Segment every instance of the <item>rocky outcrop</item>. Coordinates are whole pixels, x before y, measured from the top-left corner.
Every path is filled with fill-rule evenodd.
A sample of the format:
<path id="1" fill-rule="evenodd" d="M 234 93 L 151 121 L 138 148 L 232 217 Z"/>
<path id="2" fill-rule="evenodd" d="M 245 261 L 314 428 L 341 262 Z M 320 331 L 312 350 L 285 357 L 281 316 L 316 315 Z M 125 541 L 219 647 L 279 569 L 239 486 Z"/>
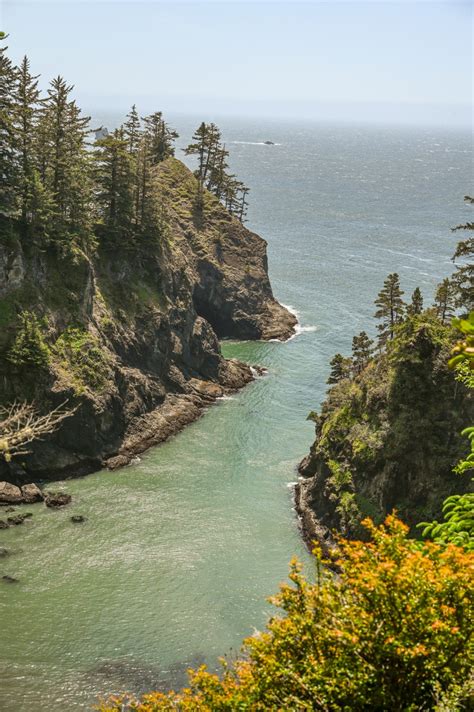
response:
<path id="1" fill-rule="evenodd" d="M 22 485 L 21 490 L 23 501 L 25 503 L 33 503 L 41 501 L 44 499 L 44 495 L 38 486 L 33 483 Z"/>
<path id="2" fill-rule="evenodd" d="M 151 445 L 161 442 L 198 417 L 218 396 L 246 385 L 253 377 L 249 366 L 222 357 L 218 338 L 254 339 L 287 338 L 293 334 L 296 318 L 274 299 L 268 277 L 265 241 L 231 217 L 213 195 L 206 195 L 203 213 L 195 213 L 196 180 L 190 171 L 175 158 L 159 165 L 153 182 L 167 213 L 161 240 L 134 251 L 103 243 L 100 254 L 91 257 L 79 252 L 66 256 L 34 248 L 34 239 L 24 242 L 19 235 L 0 247 L 0 379 L 0 405 L 24 399 L 39 402 L 46 411 L 63 403 L 75 411 L 52 436 L 33 442 L 19 464 L 0 463 L 0 478 L 20 485 L 33 479 L 56 479 L 62 475 L 81 475 L 104 466 L 119 467 Z M 36 333 L 40 333 L 42 362 L 10 360 L 9 354 L 21 328 L 20 313 L 36 316 Z"/>
<path id="3" fill-rule="evenodd" d="M 23 497 L 22 492 L 20 488 L 8 482 L 2 481 L 0 484 L 0 504 L 18 504 L 23 502 Z"/>
<path id="4" fill-rule="evenodd" d="M 296 507 L 307 543 L 315 540 L 327 547 L 331 547 L 333 531 L 350 536 L 364 536 L 358 523 L 367 515 L 379 522 L 394 509 L 417 535 L 416 523 L 441 517 L 442 501 L 451 494 L 465 492 L 470 486 L 470 475 L 462 476 L 453 473 L 453 468 L 468 449 L 468 444 L 459 432 L 474 420 L 474 405 L 471 393 L 447 366 L 453 335 L 449 328 L 439 323 L 431 312 L 407 321 L 387 352 L 374 358 L 356 378 L 344 378 L 331 388 L 318 416 L 312 415 L 316 422 L 316 438 L 309 453 L 299 465 L 300 480 L 296 488 Z"/>

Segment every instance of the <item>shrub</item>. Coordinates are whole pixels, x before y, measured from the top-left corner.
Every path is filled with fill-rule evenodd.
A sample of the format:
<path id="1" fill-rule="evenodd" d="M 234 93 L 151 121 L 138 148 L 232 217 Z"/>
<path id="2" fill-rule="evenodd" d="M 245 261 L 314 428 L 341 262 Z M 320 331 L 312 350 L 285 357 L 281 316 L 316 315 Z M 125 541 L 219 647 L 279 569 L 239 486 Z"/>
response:
<path id="1" fill-rule="evenodd" d="M 144 712 L 163 710 L 327 710 L 336 711 L 440 709 L 438 701 L 456 700 L 451 708 L 456 710 L 469 693 L 466 684 L 473 661 L 471 639 L 473 628 L 472 554 L 455 545 L 441 546 L 435 543 L 420 544 L 408 538 L 408 528 L 393 516 L 389 516 L 384 525 L 377 527 L 368 519 L 363 522 L 371 537 L 370 543 L 339 540 L 335 556 L 341 574 L 336 578 L 324 571 L 318 556 L 316 582 L 308 582 L 296 560 L 291 565 L 290 584 L 284 585 L 272 602 L 283 610 L 285 615 L 272 617 L 265 632 L 245 641 L 245 657 L 231 666 L 225 666 L 222 678 L 207 672 L 205 667 L 191 673 L 191 687 L 178 693 L 152 693 L 137 701 L 127 698 L 114 698 L 98 707 L 103 712 L 129 709 Z"/>
<path id="2" fill-rule="evenodd" d="M 28 311 L 24 311 L 19 315 L 20 325 L 13 344 L 8 354 L 8 360 L 16 366 L 21 367 L 25 366 L 42 367 L 47 367 L 49 360 L 49 350 L 43 336 L 41 326 L 37 316 L 33 313 Z"/>

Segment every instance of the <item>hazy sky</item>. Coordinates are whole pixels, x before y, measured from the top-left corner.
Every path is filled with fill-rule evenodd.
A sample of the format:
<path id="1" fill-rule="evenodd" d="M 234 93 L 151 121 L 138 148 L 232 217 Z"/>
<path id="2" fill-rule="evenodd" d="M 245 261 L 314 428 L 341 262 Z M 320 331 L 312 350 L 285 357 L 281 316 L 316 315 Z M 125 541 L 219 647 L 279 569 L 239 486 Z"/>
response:
<path id="1" fill-rule="evenodd" d="M 35 72 L 41 73 L 45 81 L 60 73 L 73 84 L 80 104 L 86 109 L 125 108 L 135 101 L 143 111 L 156 108 L 171 111 L 350 119 L 368 119 L 434 123 L 468 123 L 472 93 L 472 4 L 464 2 L 380 1 L 366 2 L 257 2 L 249 1 L 179 2 L 106 0 L 102 2 L 67 0 L 45 2 L 38 0 L 1 0 L 1 28 L 9 33 L 10 54 L 16 62 L 27 52 Z"/>

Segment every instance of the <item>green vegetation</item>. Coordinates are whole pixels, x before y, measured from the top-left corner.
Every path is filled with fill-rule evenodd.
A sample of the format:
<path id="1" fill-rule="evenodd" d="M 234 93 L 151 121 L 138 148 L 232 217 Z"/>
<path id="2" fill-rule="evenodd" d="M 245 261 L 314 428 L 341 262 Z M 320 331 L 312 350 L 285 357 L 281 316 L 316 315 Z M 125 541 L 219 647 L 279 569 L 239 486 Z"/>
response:
<path id="1" fill-rule="evenodd" d="M 100 126 L 100 135 L 90 151 L 90 117 L 83 116 L 72 95 L 73 88 L 60 75 L 51 81 L 45 97 L 38 90 L 38 76 L 32 76 L 27 56 L 17 68 L 7 56 L 7 49 L 2 43 L 0 51 L 0 173 L 3 179 L 0 189 L 1 239 L 5 244 L 11 237 L 12 226 L 18 226 L 27 246 L 34 244 L 43 249 L 53 250 L 56 256 L 76 255 L 81 251 L 89 256 L 102 247 L 140 255 L 160 243 L 167 234 L 166 205 L 157 187 L 155 167 L 174 155 L 174 142 L 178 135 L 164 120 L 161 112 L 155 112 L 141 119 L 134 104 L 123 125 L 110 134 Z M 186 149 L 187 155 L 198 154 L 199 166 L 197 170 L 199 213 L 206 205 L 205 191 L 213 192 L 231 214 L 243 221 L 246 213 L 248 189 L 227 172 L 228 151 L 220 144 L 220 130 L 213 124 L 202 123 L 194 137 L 197 142 Z"/>
<path id="2" fill-rule="evenodd" d="M 249 190 L 243 183 L 227 172 L 228 167 L 227 160 L 229 153 L 221 143 L 221 135 L 217 126 L 213 123 L 209 124 L 202 122 L 193 135 L 193 142 L 185 150 L 186 155 L 196 155 L 199 163 L 195 173 L 198 183 L 198 189 L 196 197 L 196 206 L 198 210 L 202 211 L 204 204 L 203 194 L 204 188 L 213 193 L 224 205 L 230 214 L 237 216 L 242 223 L 245 219 L 247 208 L 247 197 Z"/>
<path id="3" fill-rule="evenodd" d="M 49 349 L 45 341 L 41 324 L 39 320 L 34 313 L 27 311 L 23 311 L 19 316 L 19 327 L 13 344 L 7 356 L 8 360 L 16 367 L 34 367 L 45 368 L 48 366 L 50 359 Z"/>
<path id="4" fill-rule="evenodd" d="M 110 361 L 97 339 L 90 333 L 80 328 L 69 327 L 61 335 L 51 349 L 58 366 L 68 374 L 68 379 L 72 384 L 78 396 L 88 388 L 99 394 L 110 381 L 112 377 Z"/>
<path id="5" fill-rule="evenodd" d="M 474 660 L 472 646 L 474 597 L 471 582 L 473 555 L 454 545 L 444 546 L 432 543 L 421 545 L 409 538 L 407 527 L 394 517 L 388 517 L 384 525 L 377 527 L 367 520 L 363 523 L 371 540 L 365 543 L 340 540 L 331 560 L 340 572 L 338 578 L 325 573 L 317 550 L 316 582 L 310 583 L 302 574 L 300 565 L 294 560 L 290 574 L 291 584 L 282 586 L 279 594 L 271 600 L 285 615 L 271 617 L 266 631 L 245 640 L 244 658 L 231 665 L 225 663 L 222 678 L 208 673 L 204 667 L 191 673 L 190 688 L 177 693 L 150 693 L 138 701 L 126 697 L 114 698 L 98 706 L 101 712 L 117 712 L 125 709 L 147 712 L 162 710 L 199 710 L 205 712 L 244 710 L 329 710 L 333 711 L 394 710 L 403 711 L 468 709 L 470 690 L 469 678 Z"/>

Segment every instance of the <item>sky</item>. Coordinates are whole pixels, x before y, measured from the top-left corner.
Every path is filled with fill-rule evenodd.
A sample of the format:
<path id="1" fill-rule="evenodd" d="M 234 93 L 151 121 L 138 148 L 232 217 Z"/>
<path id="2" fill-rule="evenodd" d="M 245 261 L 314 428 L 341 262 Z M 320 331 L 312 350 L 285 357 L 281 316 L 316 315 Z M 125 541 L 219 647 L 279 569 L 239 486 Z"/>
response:
<path id="1" fill-rule="evenodd" d="M 40 73 L 44 84 L 59 73 L 75 86 L 75 96 L 85 111 L 126 110 L 134 101 L 142 111 L 160 110 L 195 114 L 204 113 L 261 117 L 456 125 L 467 124 L 471 121 L 472 83 L 472 3 L 449 0 L 434 2 L 419 0 L 357 2 L 321 2 L 226 0 L 179 2 L 112 0 L 59 0 L 50 3 L 39 0 L 0 0 L 0 29 L 8 32 L 9 54 L 17 63 L 25 53 L 30 57 L 33 73 Z"/>

